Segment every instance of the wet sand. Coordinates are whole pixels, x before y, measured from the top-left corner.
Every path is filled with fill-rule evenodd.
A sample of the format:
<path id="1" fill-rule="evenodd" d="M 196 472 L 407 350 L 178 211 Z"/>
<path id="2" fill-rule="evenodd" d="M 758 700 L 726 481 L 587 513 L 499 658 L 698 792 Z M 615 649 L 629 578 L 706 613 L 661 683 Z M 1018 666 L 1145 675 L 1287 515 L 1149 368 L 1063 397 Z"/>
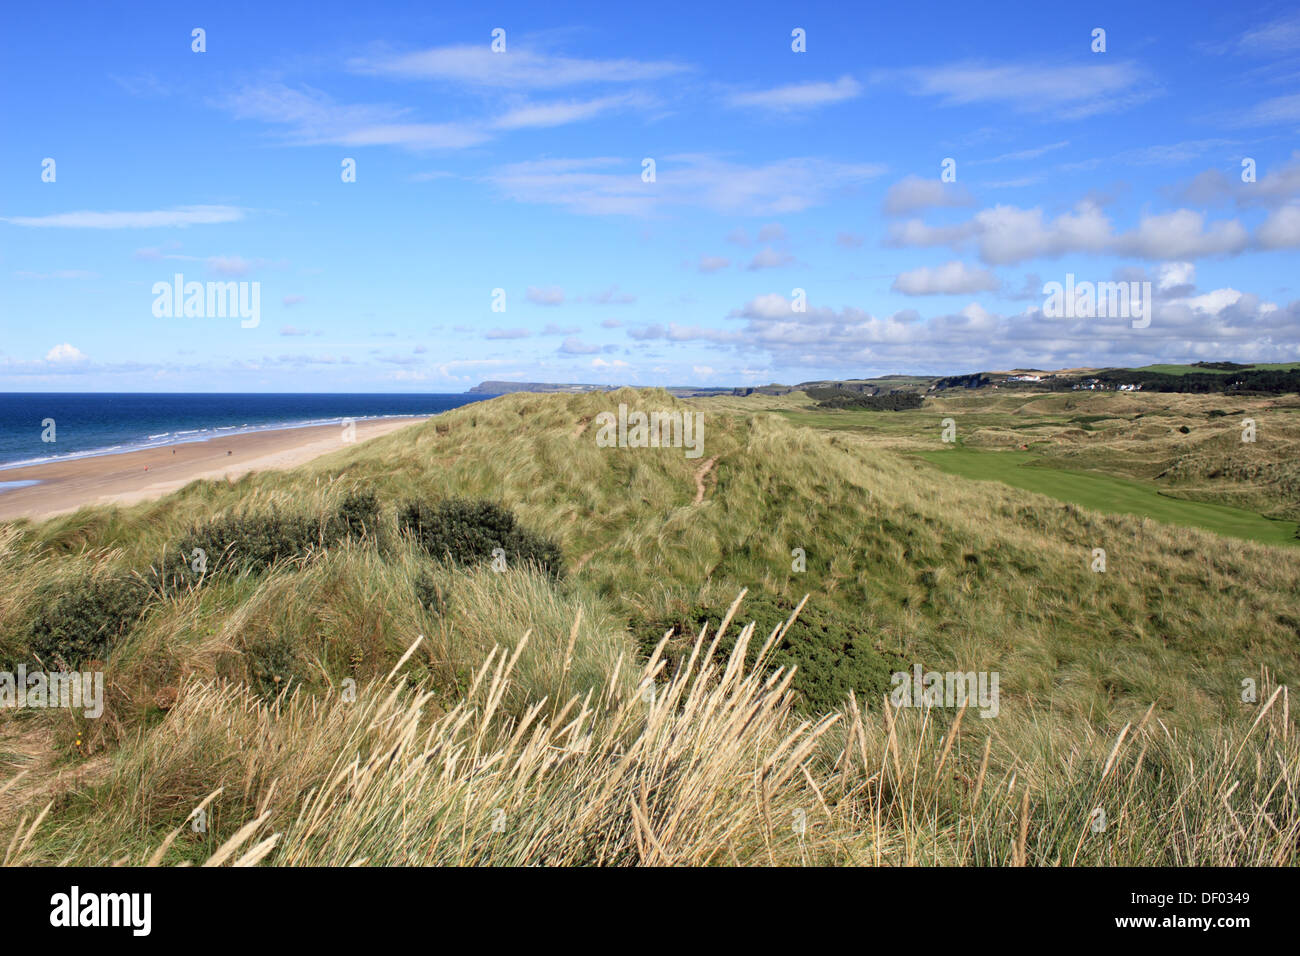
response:
<path id="1" fill-rule="evenodd" d="M 0 492 L 0 521 L 22 518 L 41 519 L 96 504 L 127 505 L 158 498 L 200 479 L 234 479 L 252 471 L 287 469 L 344 447 L 341 426 L 335 424 L 237 434 L 196 442 L 0 470 L 0 482 L 40 481 L 33 485 Z M 357 443 L 427 420 L 426 416 L 355 422 L 355 438 Z"/>

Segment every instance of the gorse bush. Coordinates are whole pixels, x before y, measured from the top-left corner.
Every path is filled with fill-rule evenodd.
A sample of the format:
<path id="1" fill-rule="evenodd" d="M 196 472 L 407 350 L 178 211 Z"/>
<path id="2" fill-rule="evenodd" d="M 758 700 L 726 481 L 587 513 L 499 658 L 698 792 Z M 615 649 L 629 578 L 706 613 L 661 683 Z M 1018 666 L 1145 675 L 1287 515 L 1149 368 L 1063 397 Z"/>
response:
<path id="1" fill-rule="evenodd" d="M 194 527 L 170 549 L 162 573 L 163 583 L 171 587 L 194 583 L 204 575 L 264 571 L 276 563 L 330 548 L 350 539 L 377 539 L 380 525 L 380 503 L 372 491 L 355 491 L 348 494 L 335 512 L 324 514 L 281 511 L 275 508 L 262 512 L 243 512 L 221 516 Z"/>
<path id="2" fill-rule="evenodd" d="M 345 536 L 353 538 L 374 538 L 379 534 L 380 520 L 380 503 L 376 494 L 369 490 L 351 491 L 344 499 L 335 513 L 335 519 L 337 526 Z"/>
<path id="3" fill-rule="evenodd" d="M 819 607 L 810 599 L 765 661 L 767 667 L 798 667 L 791 686 L 800 697 L 800 706 L 808 712 L 823 713 L 837 709 L 853 690 L 861 701 L 877 699 L 890 689 L 890 677 L 895 671 L 905 669 L 900 657 L 876 646 L 870 634 L 834 610 Z M 644 654 L 649 655 L 668 629 L 675 632 L 664 652 L 669 672 L 679 665 L 706 623 L 710 626 L 710 639 L 725 616 L 729 605 L 696 605 L 664 620 L 633 620 L 632 629 Z M 750 665 L 767 636 L 787 621 L 795 605 L 784 605 L 763 594 L 747 596 L 735 623 L 755 623 L 755 637 L 747 652 Z M 719 654 L 729 657 L 740 629 L 732 626 L 719 643 Z"/>
<path id="4" fill-rule="evenodd" d="M 313 550 L 328 547 L 333 536 L 328 521 L 319 516 L 273 510 L 260 513 L 245 512 L 221 516 L 194 528 L 172 548 L 173 565 L 168 571 L 178 571 L 192 579 L 200 574 L 235 573 L 247 570 L 262 571 L 279 561 L 306 555 Z"/>
<path id="5" fill-rule="evenodd" d="M 563 574 L 563 558 L 558 544 L 519 525 L 513 512 L 489 501 L 452 499 L 431 505 L 423 501 L 410 501 L 398 511 L 398 526 L 410 534 L 433 558 L 466 566 L 492 561 L 496 548 L 504 551 L 507 563 L 532 562 L 555 579 Z"/>
<path id="6" fill-rule="evenodd" d="M 125 571 L 84 575 L 52 585 L 37 595 L 35 609 L 27 624 L 26 645 L 32 655 L 49 666 L 75 668 L 88 660 L 106 657 L 114 642 L 128 633 L 144 611 L 151 597 L 150 588 L 139 576 Z"/>

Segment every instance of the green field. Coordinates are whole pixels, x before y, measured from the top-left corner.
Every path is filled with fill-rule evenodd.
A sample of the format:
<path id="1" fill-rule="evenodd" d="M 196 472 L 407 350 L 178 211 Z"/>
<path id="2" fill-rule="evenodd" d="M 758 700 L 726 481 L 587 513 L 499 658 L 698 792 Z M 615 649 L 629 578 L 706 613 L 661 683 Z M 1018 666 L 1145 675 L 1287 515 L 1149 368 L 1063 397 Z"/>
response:
<path id="1" fill-rule="evenodd" d="M 1294 522 L 1274 520 L 1243 509 L 1170 497 L 1147 484 L 1098 473 L 1033 466 L 1041 457 L 1031 452 L 973 450 L 955 448 L 936 452 L 920 452 L 916 455 L 946 472 L 970 479 L 996 481 L 1096 510 L 1144 516 L 1168 524 L 1197 526 L 1220 534 L 1276 545 L 1300 545 Z"/>

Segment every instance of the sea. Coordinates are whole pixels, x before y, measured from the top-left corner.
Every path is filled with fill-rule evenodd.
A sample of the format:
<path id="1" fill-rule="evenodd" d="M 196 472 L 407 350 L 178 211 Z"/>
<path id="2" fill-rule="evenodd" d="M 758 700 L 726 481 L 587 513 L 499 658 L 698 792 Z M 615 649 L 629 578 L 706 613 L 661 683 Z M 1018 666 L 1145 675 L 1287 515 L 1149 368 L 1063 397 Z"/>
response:
<path id="1" fill-rule="evenodd" d="M 322 394 L 174 393 L 34 393 L 0 392 L 0 469 L 80 457 L 111 454 L 258 431 L 397 417 L 431 415 L 490 397 L 478 394 Z"/>

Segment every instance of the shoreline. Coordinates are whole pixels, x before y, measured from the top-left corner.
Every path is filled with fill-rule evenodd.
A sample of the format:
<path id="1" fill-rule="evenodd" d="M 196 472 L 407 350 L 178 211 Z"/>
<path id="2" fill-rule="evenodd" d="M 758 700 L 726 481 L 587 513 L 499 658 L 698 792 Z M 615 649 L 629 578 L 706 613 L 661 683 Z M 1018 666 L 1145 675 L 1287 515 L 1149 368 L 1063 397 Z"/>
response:
<path id="1" fill-rule="evenodd" d="M 230 438 L 237 436 L 276 431 L 285 431 L 327 426 L 340 427 L 346 418 L 332 418 L 318 420 L 262 425 L 222 426 L 215 429 L 205 429 L 209 434 L 190 437 L 176 437 L 154 443 L 120 444 L 40 458 L 0 463 L 0 485 L 5 484 L 4 473 L 7 471 L 84 459 L 126 454 Z M 356 423 L 422 419 L 427 416 L 395 415 L 355 417 L 349 419 Z"/>
<path id="2" fill-rule="evenodd" d="M 164 496 L 196 480 L 234 480 L 250 472 L 293 468 L 343 446 L 340 423 L 270 428 L 116 452 L 72 457 L 0 469 L 0 487 L 11 482 L 37 482 L 0 491 L 0 522 L 22 519 L 42 520 L 93 505 L 130 505 Z M 356 444 L 429 419 L 430 415 L 356 420 L 355 429 Z"/>

